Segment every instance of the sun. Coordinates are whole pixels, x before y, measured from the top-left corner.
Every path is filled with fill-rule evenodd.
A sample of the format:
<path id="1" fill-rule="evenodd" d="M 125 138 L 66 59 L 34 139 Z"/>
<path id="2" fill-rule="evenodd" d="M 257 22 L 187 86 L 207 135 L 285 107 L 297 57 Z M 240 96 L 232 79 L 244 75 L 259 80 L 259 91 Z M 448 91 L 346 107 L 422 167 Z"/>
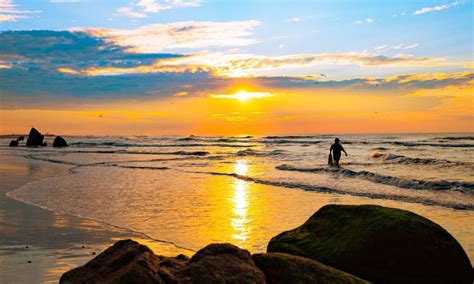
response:
<path id="1" fill-rule="evenodd" d="M 271 96 L 271 93 L 267 92 L 248 92 L 243 90 L 232 94 L 222 94 L 214 95 L 210 96 L 213 98 L 228 99 L 236 99 L 242 102 L 249 101 L 247 100 L 254 99 L 259 99 L 269 97 Z"/>

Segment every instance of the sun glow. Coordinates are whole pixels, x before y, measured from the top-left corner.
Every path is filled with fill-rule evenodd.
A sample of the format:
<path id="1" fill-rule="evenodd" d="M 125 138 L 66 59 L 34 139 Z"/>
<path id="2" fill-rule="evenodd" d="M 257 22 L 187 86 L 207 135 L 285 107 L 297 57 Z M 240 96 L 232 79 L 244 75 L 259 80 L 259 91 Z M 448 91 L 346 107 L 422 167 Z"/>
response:
<path id="1" fill-rule="evenodd" d="M 239 92 L 232 94 L 225 94 L 211 95 L 212 98 L 231 99 L 236 99 L 243 102 L 243 101 L 247 101 L 251 99 L 257 99 L 264 98 L 272 96 L 271 93 L 267 92 L 255 92 L 239 91 Z"/>

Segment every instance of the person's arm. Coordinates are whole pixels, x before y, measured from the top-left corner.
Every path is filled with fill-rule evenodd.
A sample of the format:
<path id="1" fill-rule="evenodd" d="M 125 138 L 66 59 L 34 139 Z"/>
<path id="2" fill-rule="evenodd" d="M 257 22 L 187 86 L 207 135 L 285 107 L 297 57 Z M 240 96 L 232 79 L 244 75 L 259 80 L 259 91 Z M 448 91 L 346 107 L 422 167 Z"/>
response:
<path id="1" fill-rule="evenodd" d="M 330 150 L 330 155 L 331 153 L 332 149 L 333 151 L 333 146 L 335 145 L 331 145 Z"/>
<path id="2" fill-rule="evenodd" d="M 341 144 L 341 148 L 342 150 L 345 154 L 347 157 L 347 152 L 345 150 L 342 146 Z"/>

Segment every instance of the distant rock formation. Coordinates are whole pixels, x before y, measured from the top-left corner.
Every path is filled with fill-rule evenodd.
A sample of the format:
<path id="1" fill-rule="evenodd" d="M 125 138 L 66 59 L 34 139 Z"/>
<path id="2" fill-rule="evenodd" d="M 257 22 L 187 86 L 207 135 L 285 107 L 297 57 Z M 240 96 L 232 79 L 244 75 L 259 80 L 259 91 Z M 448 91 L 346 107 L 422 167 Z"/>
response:
<path id="1" fill-rule="evenodd" d="M 27 147 L 36 146 L 46 146 L 44 142 L 43 141 L 44 137 L 37 129 L 33 128 L 31 128 L 26 144 Z"/>
<path id="2" fill-rule="evenodd" d="M 54 147 L 68 147 L 68 143 L 67 142 L 63 137 L 59 136 L 58 136 L 54 139 L 52 147 L 53 146 Z"/>
<path id="3" fill-rule="evenodd" d="M 469 259 L 459 243 L 445 230 L 440 226 L 423 217 L 408 211 L 372 205 L 351 206 L 347 205 L 328 205 L 323 207 L 312 216 L 301 227 L 279 234 L 270 241 L 267 251 L 285 253 L 307 257 L 373 282 L 381 283 L 472 283 L 472 269 Z"/>
<path id="4" fill-rule="evenodd" d="M 11 140 L 9 144 L 10 147 L 15 147 L 19 146 L 19 142 L 24 140 L 24 137 L 23 136 L 19 136 L 16 140 Z"/>

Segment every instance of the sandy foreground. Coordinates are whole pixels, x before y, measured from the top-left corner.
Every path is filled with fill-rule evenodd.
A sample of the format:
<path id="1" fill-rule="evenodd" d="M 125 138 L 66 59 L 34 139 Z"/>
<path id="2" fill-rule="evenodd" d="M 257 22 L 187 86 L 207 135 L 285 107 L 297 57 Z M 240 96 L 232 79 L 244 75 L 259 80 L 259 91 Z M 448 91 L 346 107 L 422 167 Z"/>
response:
<path id="1" fill-rule="evenodd" d="M 132 238 L 147 245 L 155 251 L 159 250 L 160 254 L 175 255 L 179 253 L 192 254 L 192 252 L 179 249 L 171 245 L 152 241 L 134 233 L 97 222 L 76 217 L 56 213 L 16 201 L 5 196 L 6 192 L 13 190 L 29 182 L 57 175 L 67 174 L 69 166 L 32 160 L 20 157 L 7 156 L 3 155 L 0 159 L 0 273 L 0 283 L 56 283 L 64 271 L 85 263 L 94 257 L 94 253 L 99 253 L 119 239 Z"/>

